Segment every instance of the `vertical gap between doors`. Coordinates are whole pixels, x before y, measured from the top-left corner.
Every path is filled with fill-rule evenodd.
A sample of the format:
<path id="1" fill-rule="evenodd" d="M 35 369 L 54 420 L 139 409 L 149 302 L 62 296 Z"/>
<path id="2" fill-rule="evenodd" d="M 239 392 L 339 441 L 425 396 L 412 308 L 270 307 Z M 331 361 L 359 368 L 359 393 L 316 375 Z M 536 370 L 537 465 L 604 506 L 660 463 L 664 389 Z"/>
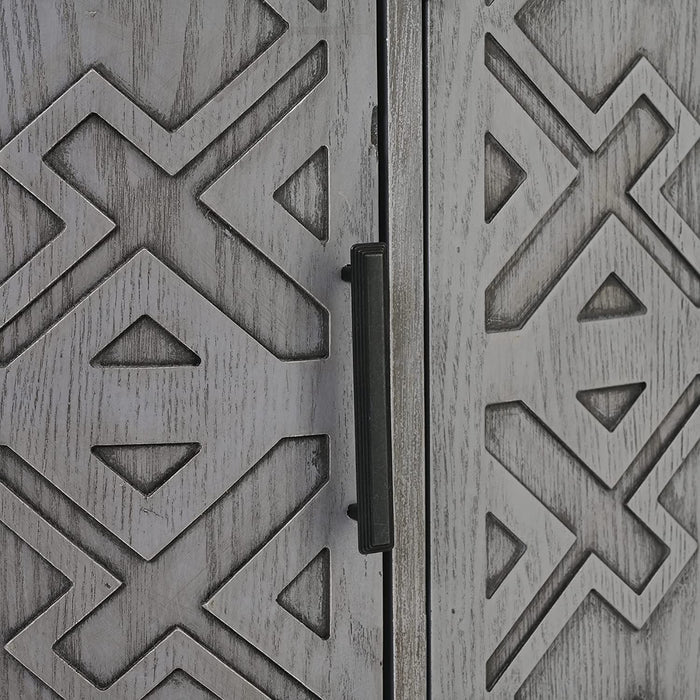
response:
<path id="1" fill-rule="evenodd" d="M 387 11 L 387 0 L 379 0 L 377 4 L 377 73 L 378 103 L 376 109 L 376 131 L 378 162 L 378 208 L 379 212 L 378 223 L 379 227 L 378 236 L 380 241 L 388 242 L 388 114 L 388 98 Z M 382 555 L 383 637 L 383 697 L 387 700 L 394 698 L 394 658 L 393 631 L 392 556 L 390 551 Z"/>

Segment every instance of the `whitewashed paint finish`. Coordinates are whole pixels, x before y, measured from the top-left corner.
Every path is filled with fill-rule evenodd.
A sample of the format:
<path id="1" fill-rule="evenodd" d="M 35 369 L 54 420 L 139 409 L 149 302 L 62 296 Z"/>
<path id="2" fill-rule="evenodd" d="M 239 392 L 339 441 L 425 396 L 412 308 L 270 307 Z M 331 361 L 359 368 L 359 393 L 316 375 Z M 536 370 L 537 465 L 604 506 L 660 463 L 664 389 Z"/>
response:
<path id="1" fill-rule="evenodd" d="M 0 269 L 0 398 L 0 555 L 2 566 L 0 694 L 8 698 L 178 697 L 195 698 L 380 697 L 382 682 L 382 559 L 358 555 L 355 526 L 344 511 L 355 500 L 349 288 L 338 276 L 353 244 L 377 236 L 377 161 L 370 134 L 377 94 L 375 5 L 368 0 L 313 3 L 306 0 L 195 0 L 95 3 L 77 0 L 56 3 L 1 0 L 0 13 L 0 230 L 7 255 Z M 327 548 L 330 609 L 320 635 L 277 602 L 278 595 Z M 301 169 L 291 193 L 295 211 L 285 211 L 277 192 Z M 159 470 L 155 455 L 184 454 L 173 468 Z M 328 221 L 328 240 L 321 240 L 303 221 Z M 304 170 L 319 148 L 328 161 L 310 171 Z"/>
<path id="2" fill-rule="evenodd" d="M 428 7 L 428 176 L 430 507 L 430 684 L 434 698 L 594 698 L 694 700 L 700 692 L 700 598 L 697 549 L 700 482 L 697 330 L 700 299 L 697 152 L 700 135 L 700 73 L 697 68 L 698 8 L 694 1 L 500 0 L 485 3 L 430 0 Z M 507 569 L 494 578 L 494 559 Z"/>

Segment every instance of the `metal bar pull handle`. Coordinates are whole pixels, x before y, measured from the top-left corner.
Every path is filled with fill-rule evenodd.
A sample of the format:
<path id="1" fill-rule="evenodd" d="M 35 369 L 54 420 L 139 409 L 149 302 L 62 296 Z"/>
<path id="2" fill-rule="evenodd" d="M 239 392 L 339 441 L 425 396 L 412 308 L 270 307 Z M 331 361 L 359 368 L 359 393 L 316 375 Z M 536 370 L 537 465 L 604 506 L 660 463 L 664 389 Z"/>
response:
<path id="1" fill-rule="evenodd" d="M 343 279 L 351 281 L 355 424 L 357 507 L 349 509 L 349 515 L 357 518 L 359 551 L 364 554 L 389 551 L 394 542 L 390 401 L 389 285 L 387 245 L 376 242 L 353 245 L 351 249 L 351 264 L 343 269 Z"/>

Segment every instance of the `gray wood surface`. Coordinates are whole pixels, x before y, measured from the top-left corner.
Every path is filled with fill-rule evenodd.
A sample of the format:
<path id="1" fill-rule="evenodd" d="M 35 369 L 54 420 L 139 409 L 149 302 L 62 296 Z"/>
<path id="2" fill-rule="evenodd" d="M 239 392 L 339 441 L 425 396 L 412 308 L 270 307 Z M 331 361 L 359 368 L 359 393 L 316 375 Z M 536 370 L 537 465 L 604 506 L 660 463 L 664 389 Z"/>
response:
<path id="1" fill-rule="evenodd" d="M 394 661 L 393 666 L 394 692 L 396 699 L 417 700 L 427 696 L 427 645 L 425 467 L 425 418 L 423 232 L 423 166 L 422 3 L 418 0 L 387 3 L 387 26 L 388 144 L 388 238 L 390 247 L 391 285 L 394 496 L 396 526 L 395 545 L 392 555 Z"/>
<path id="2" fill-rule="evenodd" d="M 355 495 L 349 289 L 339 276 L 352 244 L 376 237 L 377 166 L 371 115 L 377 101 L 375 8 L 372 0 L 206 0 L 116 0 L 112 2 L 0 0 L 0 438 L 0 698 L 218 698 L 379 697 L 382 685 L 382 559 L 358 555 L 356 526 L 345 514 Z"/>
<path id="3" fill-rule="evenodd" d="M 693 0 L 493 0 L 429 0 L 428 5 L 428 179 L 430 455 L 430 681 L 434 698 L 693 700 L 700 697 L 700 598 L 697 548 L 700 483 L 700 430 L 697 334 L 700 275 L 699 187 L 700 92 L 698 3 Z"/>

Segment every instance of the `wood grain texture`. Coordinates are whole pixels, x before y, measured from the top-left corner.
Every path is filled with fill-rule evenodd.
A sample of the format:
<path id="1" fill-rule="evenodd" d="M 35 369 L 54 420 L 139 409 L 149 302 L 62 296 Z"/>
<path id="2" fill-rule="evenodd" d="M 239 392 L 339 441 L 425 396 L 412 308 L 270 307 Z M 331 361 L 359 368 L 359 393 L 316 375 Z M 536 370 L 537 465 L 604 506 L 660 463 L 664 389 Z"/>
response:
<path id="1" fill-rule="evenodd" d="M 381 560 L 358 555 L 355 525 L 345 514 L 355 496 L 349 291 L 338 275 L 353 243 L 370 240 L 377 232 L 377 163 L 371 140 L 372 112 L 377 102 L 375 8 L 371 0 L 313 3 L 306 0 L 119 0 L 109 3 L 0 0 L 0 236 L 8 254 L 0 266 L 0 539 L 5 584 L 0 601 L 0 698 L 336 698 L 381 696 L 383 651 Z M 293 177 L 312 162 L 311 177 Z M 274 198 L 292 180 L 287 197 Z"/>
<path id="2" fill-rule="evenodd" d="M 698 207 L 695 151 L 700 135 L 697 3 L 678 0 L 645 3 L 563 0 L 496 0 L 492 3 L 435 0 L 428 4 L 428 227 L 429 285 L 431 688 L 438 698 L 652 698 L 694 700 L 699 694 L 700 612 L 697 588 L 697 447 L 699 438 L 697 326 L 700 284 L 699 236 L 691 212 Z M 494 191 L 485 138 L 488 133 L 526 174 L 489 222 L 487 197 Z M 518 558 L 507 558 L 486 525 L 495 519 L 526 547 Z M 492 562 L 501 558 L 500 581 Z"/>
<path id="3" fill-rule="evenodd" d="M 393 462 L 395 518 L 395 546 L 392 553 L 394 661 L 393 666 L 394 698 L 416 700 L 427 695 L 427 642 L 425 468 L 424 320 L 423 234 L 422 3 L 416 0 L 387 3 L 387 32 L 388 140 L 388 237 L 390 252 L 391 295 Z"/>

